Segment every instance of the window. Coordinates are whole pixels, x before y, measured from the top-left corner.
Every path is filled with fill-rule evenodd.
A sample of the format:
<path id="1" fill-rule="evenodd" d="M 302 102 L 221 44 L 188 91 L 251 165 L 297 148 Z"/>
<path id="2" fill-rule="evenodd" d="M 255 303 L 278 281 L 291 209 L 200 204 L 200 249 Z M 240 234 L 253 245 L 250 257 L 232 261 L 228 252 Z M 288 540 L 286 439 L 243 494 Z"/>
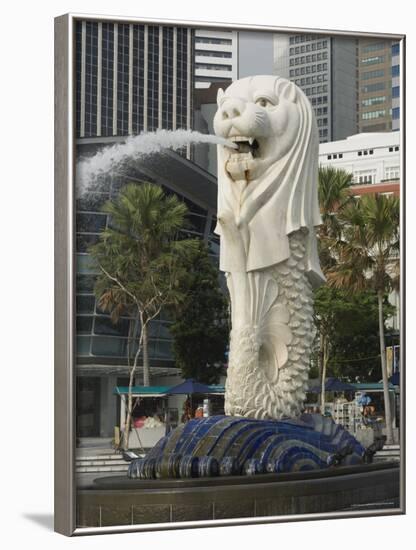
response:
<path id="1" fill-rule="evenodd" d="M 400 97 L 400 86 L 396 86 L 392 88 L 392 96 L 393 98 L 397 98 Z"/>
<path id="2" fill-rule="evenodd" d="M 343 158 L 343 153 L 341 153 L 337 156 L 340 158 Z"/>
<path id="3" fill-rule="evenodd" d="M 396 77 L 400 75 L 400 69 L 399 65 L 393 65 L 391 71 L 392 77 Z"/>
<path id="4" fill-rule="evenodd" d="M 374 56 L 376 57 L 371 57 L 360 60 L 363 65 L 369 65 L 381 63 L 384 63 L 385 59 L 385 57 L 383 56 Z"/>
<path id="5" fill-rule="evenodd" d="M 327 155 L 327 159 L 330 160 L 332 159 L 332 155 Z"/>
<path id="6" fill-rule="evenodd" d="M 221 39 L 217 38 L 205 37 L 202 37 L 198 36 L 194 38 L 196 43 L 215 44 L 228 45 L 232 45 L 232 40 L 223 38 Z"/>
<path id="7" fill-rule="evenodd" d="M 355 171 L 353 174 L 353 180 L 355 184 L 368 184 L 375 183 L 376 179 L 376 171 L 377 170 L 373 169 L 371 170 Z"/>
<path id="8" fill-rule="evenodd" d="M 385 179 L 388 180 L 398 179 L 400 176 L 400 170 L 399 166 L 391 166 L 385 168 Z"/>
<path id="9" fill-rule="evenodd" d="M 383 49 L 386 47 L 386 43 L 384 42 L 376 42 L 378 43 L 373 43 L 366 46 L 361 49 L 362 53 L 368 53 L 382 49 Z"/>
<path id="10" fill-rule="evenodd" d="M 392 118 L 395 119 L 399 119 L 400 115 L 400 109 L 398 106 L 397 108 L 393 108 L 392 111 Z"/>
<path id="11" fill-rule="evenodd" d="M 362 151 L 358 151 L 357 155 L 358 153 L 358 156 L 362 156 Z"/>
<path id="12" fill-rule="evenodd" d="M 195 53 L 195 55 L 200 56 L 216 57 L 227 58 L 231 58 L 233 53 L 229 52 L 217 51 L 197 50 L 196 48 Z"/>
<path id="13" fill-rule="evenodd" d="M 377 70 L 373 71 L 369 71 L 362 73 L 361 78 L 362 80 L 366 80 L 374 78 L 380 78 L 384 77 L 385 73 L 385 71 L 383 70 Z M 394 67 L 392 67 L 392 74 L 393 76 L 393 71 Z"/>
<path id="14" fill-rule="evenodd" d="M 378 82 L 376 83 L 364 86 L 361 89 L 362 93 L 369 93 L 384 90 L 386 87 L 386 83 L 384 82 Z"/>
<path id="15" fill-rule="evenodd" d="M 392 54 L 393 56 L 398 55 L 399 55 L 400 51 L 400 45 L 398 44 L 393 44 L 392 47 Z"/>
<path id="16" fill-rule="evenodd" d="M 374 111 L 371 111 L 363 113 L 362 114 L 362 119 L 365 120 L 373 119 L 377 118 L 381 118 L 386 116 L 386 111 L 384 110 L 378 110 Z"/>
<path id="17" fill-rule="evenodd" d="M 386 96 L 376 96 L 378 97 L 374 97 L 362 100 L 362 106 L 366 107 L 368 106 L 372 106 L 381 104 L 385 102 L 387 98 Z"/>

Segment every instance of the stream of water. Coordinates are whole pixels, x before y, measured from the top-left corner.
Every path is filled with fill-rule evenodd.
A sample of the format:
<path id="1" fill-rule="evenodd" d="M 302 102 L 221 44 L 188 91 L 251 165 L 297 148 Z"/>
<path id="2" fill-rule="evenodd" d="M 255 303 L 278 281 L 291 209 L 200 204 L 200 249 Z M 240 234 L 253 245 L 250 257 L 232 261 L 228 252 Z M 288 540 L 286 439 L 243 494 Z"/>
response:
<path id="1" fill-rule="evenodd" d="M 77 191 L 81 194 L 87 191 L 90 183 L 97 175 L 110 172 L 128 160 L 133 160 L 145 156 L 160 152 L 165 149 L 176 150 L 180 149 L 189 144 L 196 143 L 201 143 L 222 144 L 234 149 L 238 147 L 232 142 L 214 135 L 200 133 L 195 131 L 179 129 L 174 131 L 164 130 L 160 130 L 150 133 L 142 133 L 136 136 L 128 137 L 124 142 L 115 144 L 105 148 L 91 157 L 81 160 L 77 163 L 76 172 Z"/>

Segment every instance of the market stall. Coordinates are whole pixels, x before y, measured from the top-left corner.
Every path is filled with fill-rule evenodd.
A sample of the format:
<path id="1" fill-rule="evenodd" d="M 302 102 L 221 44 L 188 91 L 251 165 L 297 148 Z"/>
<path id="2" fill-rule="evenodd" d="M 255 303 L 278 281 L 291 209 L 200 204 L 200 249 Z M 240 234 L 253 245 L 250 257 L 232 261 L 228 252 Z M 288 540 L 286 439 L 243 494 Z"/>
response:
<path id="1" fill-rule="evenodd" d="M 132 386 L 133 406 L 131 432 L 129 438 L 129 448 L 145 449 L 153 447 L 166 433 L 167 428 L 166 415 L 168 409 L 167 404 L 167 394 L 168 386 Z M 127 402 L 129 391 L 128 387 L 117 386 L 114 393 L 120 397 L 120 430 L 124 432 L 124 424 L 126 416 Z"/>

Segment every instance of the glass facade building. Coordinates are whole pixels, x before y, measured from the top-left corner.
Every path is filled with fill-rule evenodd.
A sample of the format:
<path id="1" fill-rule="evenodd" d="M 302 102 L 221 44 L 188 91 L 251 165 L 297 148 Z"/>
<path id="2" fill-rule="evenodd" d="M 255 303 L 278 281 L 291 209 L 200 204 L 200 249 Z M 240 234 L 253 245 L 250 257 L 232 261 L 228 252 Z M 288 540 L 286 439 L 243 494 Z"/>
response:
<path id="1" fill-rule="evenodd" d="M 194 31 L 188 28 L 133 24 L 79 21 L 76 26 L 76 125 L 78 138 L 124 136 L 162 129 L 192 128 L 192 94 L 194 79 Z"/>

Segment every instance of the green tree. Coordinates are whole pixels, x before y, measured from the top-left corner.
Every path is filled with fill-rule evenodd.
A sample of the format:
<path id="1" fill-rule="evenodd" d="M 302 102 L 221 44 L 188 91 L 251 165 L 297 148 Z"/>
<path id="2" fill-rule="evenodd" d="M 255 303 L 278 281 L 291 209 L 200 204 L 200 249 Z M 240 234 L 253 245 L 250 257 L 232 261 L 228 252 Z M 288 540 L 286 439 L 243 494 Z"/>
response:
<path id="1" fill-rule="evenodd" d="M 318 230 L 318 238 L 320 262 L 324 272 L 335 262 L 331 252 L 334 243 L 341 235 L 341 226 L 339 218 L 340 212 L 351 202 L 352 198 L 350 191 L 350 187 L 352 183 L 352 174 L 332 167 L 319 167 L 318 196 L 322 220 L 322 224 Z"/>
<path id="2" fill-rule="evenodd" d="M 332 252 L 334 245 L 341 236 L 341 227 L 338 215 L 351 202 L 350 186 L 352 182 L 352 174 L 332 167 L 319 167 L 318 194 L 322 223 L 318 230 L 318 247 L 320 262 L 324 273 L 335 264 Z M 324 389 L 331 344 L 330 339 L 330 333 L 332 321 L 332 313 L 330 309 L 325 312 L 315 309 L 315 322 L 319 336 L 319 372 L 318 376 L 321 384 L 321 408 L 323 412 L 325 405 L 325 393 Z"/>
<path id="3" fill-rule="evenodd" d="M 142 353 L 143 367 L 143 382 L 145 386 L 150 385 L 150 369 L 148 348 L 149 332 L 149 323 L 158 316 L 163 308 L 177 306 L 187 297 L 183 282 L 188 276 L 187 266 L 197 247 L 197 241 L 189 239 L 178 240 L 178 233 L 184 226 L 187 207 L 174 196 L 165 196 L 160 187 L 149 183 L 139 184 L 129 184 L 123 188 L 117 198 L 106 203 L 103 209 L 110 217 L 110 224 L 100 235 L 99 242 L 89 250 L 101 270 L 95 289 L 99 305 L 102 309 L 111 313 L 113 321 L 117 322 L 121 314 L 128 313 L 133 319 L 138 331 L 130 322 L 128 355 L 129 373 L 129 387 L 124 436 L 124 446 L 128 448 L 128 442 L 133 404 L 131 389 L 134 383 L 139 359 Z"/>
<path id="4" fill-rule="evenodd" d="M 339 217 L 342 227 L 342 236 L 333 251 L 337 264 L 329 269 L 326 274 L 329 284 L 337 288 L 343 288 L 353 292 L 364 290 L 371 290 L 377 297 L 378 307 L 379 341 L 383 384 L 387 441 L 392 442 L 393 438 L 386 361 L 384 321 L 383 316 L 384 295 L 399 286 L 399 220 L 400 216 L 399 199 L 393 196 L 375 195 L 366 195 L 354 201 L 341 211 Z"/>
<path id="5" fill-rule="evenodd" d="M 210 259 L 206 245 L 201 242 L 195 255 L 189 272 L 190 276 L 187 299 L 182 306 L 175 322 L 171 325 L 170 330 L 174 337 L 173 347 L 176 363 L 180 367 L 184 378 L 194 378 L 203 383 L 217 383 L 224 364 L 229 331 L 228 322 L 228 302 L 220 287 L 218 271 Z"/>
<path id="6" fill-rule="evenodd" d="M 324 285 L 314 291 L 314 311 L 316 324 L 324 323 L 328 336 L 328 342 L 326 362 L 327 369 L 326 376 L 333 376 L 354 383 L 357 379 L 363 382 L 377 381 L 379 377 L 380 354 L 378 336 L 378 299 L 372 291 L 362 291 L 352 294 L 345 290 Z M 394 312 L 394 307 L 390 305 L 386 297 L 383 311 L 385 319 Z"/>

